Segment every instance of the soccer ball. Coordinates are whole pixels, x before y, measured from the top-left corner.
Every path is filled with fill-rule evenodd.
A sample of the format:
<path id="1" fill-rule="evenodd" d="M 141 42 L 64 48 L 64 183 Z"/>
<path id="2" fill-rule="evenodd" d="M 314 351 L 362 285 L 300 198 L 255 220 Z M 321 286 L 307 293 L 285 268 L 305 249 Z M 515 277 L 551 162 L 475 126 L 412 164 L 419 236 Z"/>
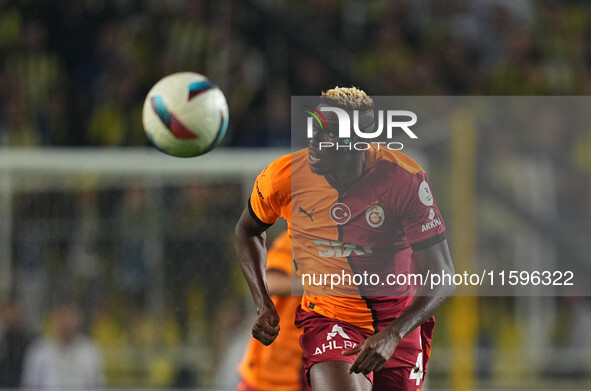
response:
<path id="1" fill-rule="evenodd" d="M 147 137 L 156 148 L 167 154 L 179 157 L 194 157 L 207 153 L 220 143 L 227 130 L 229 114 L 228 107 L 225 97 L 221 90 L 210 82 L 208 78 L 198 73 L 186 72 L 180 72 L 166 76 L 156 83 L 149 92 L 145 100 L 143 108 L 143 126 Z"/>

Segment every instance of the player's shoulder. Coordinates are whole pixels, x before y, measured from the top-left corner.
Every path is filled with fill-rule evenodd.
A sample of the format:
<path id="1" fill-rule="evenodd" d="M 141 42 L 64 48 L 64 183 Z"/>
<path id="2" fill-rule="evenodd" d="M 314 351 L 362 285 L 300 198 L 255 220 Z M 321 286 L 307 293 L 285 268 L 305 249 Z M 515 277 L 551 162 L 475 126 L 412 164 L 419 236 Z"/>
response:
<path id="1" fill-rule="evenodd" d="M 294 159 L 301 159 L 299 151 L 298 152 L 281 156 L 270 163 L 260 172 L 256 180 L 255 185 L 256 190 L 260 196 L 267 195 L 281 196 L 283 200 L 291 190 L 291 176 Z"/>
<path id="2" fill-rule="evenodd" d="M 373 146 L 370 153 L 369 158 L 371 159 L 370 164 L 374 165 L 377 169 L 390 171 L 402 175 L 408 175 L 413 176 L 417 174 L 421 175 L 425 173 L 424 169 L 412 158 L 408 155 L 402 152 L 383 147 L 379 148 L 377 146 Z"/>
<path id="3" fill-rule="evenodd" d="M 267 165 L 261 174 L 271 174 L 275 176 L 280 175 L 289 175 L 291 168 L 292 164 L 296 158 L 301 160 L 300 156 L 303 151 L 297 151 L 297 152 L 284 155 L 279 157 Z"/>
<path id="4" fill-rule="evenodd" d="M 276 159 L 265 167 L 259 176 L 271 176 L 274 181 L 285 179 L 290 181 L 291 177 L 292 167 L 297 167 L 303 164 L 307 165 L 307 148 L 288 154 L 284 155 Z"/>

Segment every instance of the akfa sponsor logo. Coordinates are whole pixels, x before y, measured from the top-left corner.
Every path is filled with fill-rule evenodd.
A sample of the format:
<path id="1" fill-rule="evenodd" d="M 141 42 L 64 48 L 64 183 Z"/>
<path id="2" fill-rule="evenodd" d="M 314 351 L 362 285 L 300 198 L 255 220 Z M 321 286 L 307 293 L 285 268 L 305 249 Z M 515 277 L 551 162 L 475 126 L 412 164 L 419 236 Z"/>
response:
<path id="1" fill-rule="evenodd" d="M 432 229 L 441 225 L 442 225 L 441 221 L 437 218 L 435 218 L 430 221 L 422 225 L 421 232 L 424 232 Z"/>

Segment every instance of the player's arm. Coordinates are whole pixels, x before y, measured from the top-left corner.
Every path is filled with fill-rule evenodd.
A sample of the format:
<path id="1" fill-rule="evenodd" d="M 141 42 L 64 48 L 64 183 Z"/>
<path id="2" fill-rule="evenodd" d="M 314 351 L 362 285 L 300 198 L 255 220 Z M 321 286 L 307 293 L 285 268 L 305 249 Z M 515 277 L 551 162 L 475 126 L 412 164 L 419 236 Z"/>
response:
<path id="1" fill-rule="evenodd" d="M 251 215 L 248 206 L 243 212 L 235 228 L 235 236 L 236 248 L 240 263 L 241 268 L 247 282 L 256 307 L 258 317 L 252 329 L 252 336 L 267 346 L 274 341 L 279 331 L 279 317 L 269 294 L 266 284 L 266 272 L 265 268 L 267 251 L 266 248 L 266 231 L 269 225 L 264 225 L 254 219 Z"/>
<path id="2" fill-rule="evenodd" d="M 367 339 L 353 349 L 342 353 L 346 355 L 359 354 L 349 370 L 350 373 L 366 373 L 379 370 L 393 354 L 396 347 L 403 338 L 434 315 L 435 311 L 452 295 L 455 289 L 455 285 L 439 285 L 432 288 L 424 283 L 419 289 L 407 309 L 384 329 Z M 454 269 L 446 239 L 425 249 L 414 251 L 417 262 L 424 277 L 429 269 L 433 272 L 442 272 L 453 275 Z"/>
<path id="3" fill-rule="evenodd" d="M 425 281 L 419 288 L 412 302 L 402 315 L 391 323 L 388 327 L 391 333 L 395 334 L 396 338 L 403 338 L 431 317 L 435 312 L 446 300 L 452 296 L 455 290 L 455 284 L 444 284 L 434 285 L 432 289 Z M 448 275 L 452 275 L 455 273 L 447 241 L 445 238 L 444 240 L 430 247 L 420 250 L 414 250 L 415 257 L 424 279 L 428 271 Z"/>

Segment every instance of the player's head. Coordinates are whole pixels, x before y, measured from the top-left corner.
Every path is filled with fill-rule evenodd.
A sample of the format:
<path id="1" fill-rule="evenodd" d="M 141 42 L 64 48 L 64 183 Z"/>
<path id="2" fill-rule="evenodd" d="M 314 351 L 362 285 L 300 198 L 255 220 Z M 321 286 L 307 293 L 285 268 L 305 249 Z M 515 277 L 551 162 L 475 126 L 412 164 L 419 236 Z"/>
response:
<path id="1" fill-rule="evenodd" d="M 322 127 L 315 122 L 313 129 L 313 136 L 310 140 L 309 147 L 309 157 L 308 162 L 312 171 L 317 174 L 326 175 L 340 169 L 345 166 L 348 160 L 359 158 L 363 152 L 350 147 L 359 139 L 351 128 L 349 137 L 340 137 L 338 115 L 331 111 L 322 111 L 326 121 L 326 127 Z M 357 110 L 359 117 L 359 130 L 364 130 L 373 126 L 374 121 L 373 100 L 364 91 L 354 87 L 336 87 L 322 93 L 318 109 L 325 107 L 335 107 L 343 110 L 348 114 L 351 126 L 353 125 L 353 112 Z"/>
<path id="2" fill-rule="evenodd" d="M 374 103 L 371 97 L 367 95 L 364 91 L 355 87 L 338 87 L 322 92 L 320 100 L 321 105 L 339 107 L 347 111 L 360 110 L 360 111 L 373 110 Z"/>

